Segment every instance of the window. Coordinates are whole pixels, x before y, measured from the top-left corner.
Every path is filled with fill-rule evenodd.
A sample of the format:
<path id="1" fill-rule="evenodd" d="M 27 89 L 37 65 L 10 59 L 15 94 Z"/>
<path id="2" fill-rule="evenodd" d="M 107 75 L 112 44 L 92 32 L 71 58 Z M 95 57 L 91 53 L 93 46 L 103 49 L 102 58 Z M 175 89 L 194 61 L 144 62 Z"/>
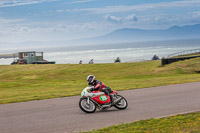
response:
<path id="1" fill-rule="evenodd" d="M 24 57 L 28 57 L 28 53 L 24 53 Z"/>
<path id="2" fill-rule="evenodd" d="M 31 57 L 34 57 L 34 53 L 31 53 Z"/>
<path id="3" fill-rule="evenodd" d="M 42 52 L 38 52 L 37 51 L 36 56 L 42 56 Z"/>

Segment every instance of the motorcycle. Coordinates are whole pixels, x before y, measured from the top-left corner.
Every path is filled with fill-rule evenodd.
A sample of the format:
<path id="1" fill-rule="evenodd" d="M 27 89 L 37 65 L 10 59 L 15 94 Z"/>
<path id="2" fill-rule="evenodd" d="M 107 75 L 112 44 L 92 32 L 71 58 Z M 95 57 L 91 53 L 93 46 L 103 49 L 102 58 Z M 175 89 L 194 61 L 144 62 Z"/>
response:
<path id="1" fill-rule="evenodd" d="M 123 96 L 119 95 L 118 94 L 116 91 L 112 91 L 112 93 L 109 93 L 112 95 L 113 99 L 113 103 L 111 105 L 111 102 L 110 97 L 103 92 L 99 91 L 90 91 L 91 87 L 85 87 L 87 88 L 83 89 L 79 103 L 79 106 L 82 111 L 88 113 L 94 113 L 96 110 L 97 107 L 100 110 L 106 110 L 112 107 L 113 106 L 118 109 L 123 110 L 121 109 L 126 109 L 128 105 L 128 103 L 127 101 Z"/>

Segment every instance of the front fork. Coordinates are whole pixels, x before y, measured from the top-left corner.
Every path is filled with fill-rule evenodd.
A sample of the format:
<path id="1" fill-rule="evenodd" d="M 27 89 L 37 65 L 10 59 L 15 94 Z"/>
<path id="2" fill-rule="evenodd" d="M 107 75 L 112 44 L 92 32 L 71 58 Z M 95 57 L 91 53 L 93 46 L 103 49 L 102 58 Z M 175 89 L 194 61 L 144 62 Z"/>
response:
<path id="1" fill-rule="evenodd" d="M 88 106 L 90 103 L 90 99 L 91 98 L 87 97 L 87 102 Z"/>
<path id="2" fill-rule="evenodd" d="M 95 105 L 99 108 L 103 107 L 91 98 L 89 97 L 87 97 L 87 104 L 89 105 L 90 104 L 90 100 L 95 103 Z"/>

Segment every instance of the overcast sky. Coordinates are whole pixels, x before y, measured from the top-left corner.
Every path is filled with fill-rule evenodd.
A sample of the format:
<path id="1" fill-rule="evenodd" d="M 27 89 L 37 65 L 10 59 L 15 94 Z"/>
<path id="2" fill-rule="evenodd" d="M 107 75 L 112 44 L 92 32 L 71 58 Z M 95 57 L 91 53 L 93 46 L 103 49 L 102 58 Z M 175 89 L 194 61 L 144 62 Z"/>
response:
<path id="1" fill-rule="evenodd" d="M 105 34 L 117 29 L 124 28 L 156 29 L 165 29 L 177 24 L 179 26 L 196 24 L 200 23 L 200 0 L 0 0 L 0 42 L 15 42 L 17 43 L 27 41 L 58 41 L 71 40 L 81 38 L 93 37 Z"/>

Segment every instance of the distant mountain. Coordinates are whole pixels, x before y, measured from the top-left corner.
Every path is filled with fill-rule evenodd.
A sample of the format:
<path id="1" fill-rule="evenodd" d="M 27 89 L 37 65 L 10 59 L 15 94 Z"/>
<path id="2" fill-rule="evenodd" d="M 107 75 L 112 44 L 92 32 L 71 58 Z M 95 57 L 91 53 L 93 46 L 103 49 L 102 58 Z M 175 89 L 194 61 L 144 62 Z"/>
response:
<path id="1" fill-rule="evenodd" d="M 68 47 L 73 47 L 89 45 L 95 45 L 102 44 L 107 46 L 112 45 L 118 43 L 123 43 L 121 44 L 128 43 L 154 41 L 180 40 L 195 39 L 200 39 L 200 24 L 195 24 L 197 25 L 190 25 L 179 27 L 181 26 L 174 26 L 164 30 L 149 30 L 137 29 L 125 28 L 117 30 L 114 31 L 108 34 L 101 36 L 92 38 L 88 38 L 76 40 L 66 41 L 58 41 L 44 42 L 36 41 L 17 43 L 10 43 L 0 42 L 0 52 L 4 49 L 11 48 L 28 50 L 32 50 L 35 48 L 41 48 L 45 49 L 47 47 Z"/>
<path id="2" fill-rule="evenodd" d="M 127 42 L 146 41 L 170 40 L 183 39 L 187 39 L 200 38 L 200 24 L 195 24 L 197 25 L 191 25 L 179 27 L 180 26 L 174 26 L 169 28 L 165 30 L 148 30 L 136 29 L 126 28 L 117 30 L 105 35 L 99 37 L 93 38 L 91 38 L 91 40 L 95 40 L 103 43 L 104 42 Z"/>

